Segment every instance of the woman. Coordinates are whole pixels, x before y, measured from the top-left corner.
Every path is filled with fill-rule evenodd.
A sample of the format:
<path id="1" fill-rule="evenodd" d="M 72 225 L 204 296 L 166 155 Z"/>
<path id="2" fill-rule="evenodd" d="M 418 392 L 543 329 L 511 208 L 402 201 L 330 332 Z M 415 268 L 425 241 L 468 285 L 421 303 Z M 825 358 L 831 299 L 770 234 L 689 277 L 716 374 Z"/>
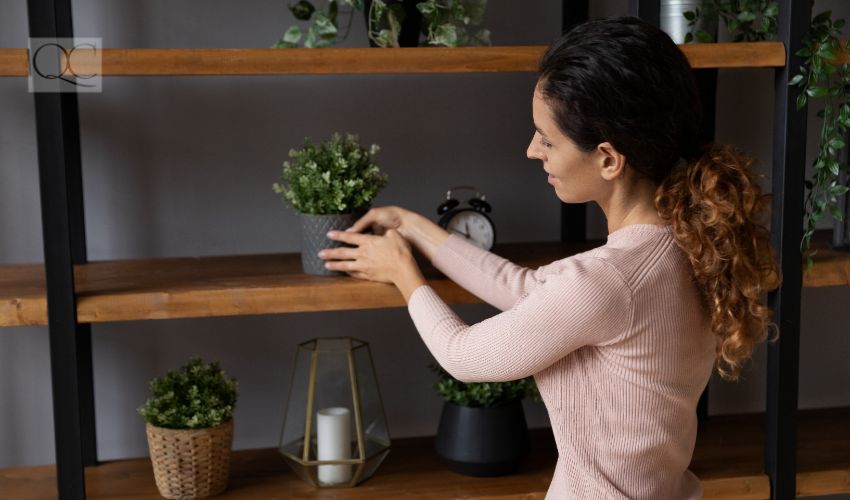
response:
<path id="1" fill-rule="evenodd" d="M 755 344 L 765 339 L 771 312 L 762 304 L 764 293 L 778 286 L 779 276 L 761 218 L 765 204 L 748 159 L 726 146 L 699 144 L 700 104 L 691 69 L 684 55 L 662 31 L 635 18 L 624 18 L 585 23 L 558 39 L 543 56 L 531 106 L 536 130 L 527 151 L 529 159 L 540 160 L 557 197 L 566 203 L 597 202 L 606 215 L 609 233 L 606 245 L 533 270 L 522 268 L 450 234 L 421 216 L 397 207 L 374 208 L 347 231 L 331 233 L 331 238 L 357 246 L 320 251 L 329 269 L 344 271 L 357 278 L 393 283 L 403 295 L 419 334 L 440 364 L 461 382 L 506 381 L 533 375 L 549 412 L 560 455 L 547 499 L 599 499 L 603 498 L 686 499 L 702 497 L 700 481 L 687 470 L 693 452 L 697 425 L 695 407 L 714 367 L 726 378 L 735 379 Z M 425 282 L 410 252 L 413 245 L 454 281 L 504 312 L 474 325 L 465 325 Z M 371 226 L 383 235 L 358 234 Z"/>

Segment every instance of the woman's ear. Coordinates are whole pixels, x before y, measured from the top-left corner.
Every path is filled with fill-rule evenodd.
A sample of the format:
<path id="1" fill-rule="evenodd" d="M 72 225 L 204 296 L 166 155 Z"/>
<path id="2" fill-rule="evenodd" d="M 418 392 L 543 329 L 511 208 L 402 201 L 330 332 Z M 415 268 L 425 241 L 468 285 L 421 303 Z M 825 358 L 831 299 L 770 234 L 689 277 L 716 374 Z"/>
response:
<path id="1" fill-rule="evenodd" d="M 595 151 L 600 169 L 600 173 L 603 179 L 610 181 L 624 175 L 626 162 L 626 158 L 609 142 L 603 142 L 597 146 Z"/>

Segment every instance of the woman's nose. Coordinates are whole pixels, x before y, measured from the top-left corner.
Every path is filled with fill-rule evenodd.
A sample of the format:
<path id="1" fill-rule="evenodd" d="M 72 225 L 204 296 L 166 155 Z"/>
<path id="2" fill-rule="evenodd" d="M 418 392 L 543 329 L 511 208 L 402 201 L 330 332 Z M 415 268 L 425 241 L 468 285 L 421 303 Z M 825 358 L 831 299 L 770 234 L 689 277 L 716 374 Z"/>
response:
<path id="1" fill-rule="evenodd" d="M 542 159 L 536 146 L 537 133 L 535 133 L 530 142 L 527 148 L 527 157 L 532 160 L 538 159 Z"/>

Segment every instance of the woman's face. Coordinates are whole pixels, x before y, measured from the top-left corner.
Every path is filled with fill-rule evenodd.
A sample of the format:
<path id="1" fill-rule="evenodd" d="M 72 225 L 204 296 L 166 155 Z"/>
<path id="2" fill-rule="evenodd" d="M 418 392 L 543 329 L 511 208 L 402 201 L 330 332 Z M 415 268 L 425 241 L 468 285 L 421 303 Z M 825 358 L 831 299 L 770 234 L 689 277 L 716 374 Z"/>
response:
<path id="1" fill-rule="evenodd" d="M 533 117 L 536 130 L 527 149 L 527 158 L 542 161 L 544 170 L 548 173 L 548 182 L 554 187 L 555 193 L 561 201 L 568 203 L 581 203 L 597 199 L 598 194 L 604 183 L 593 163 L 594 151 L 584 152 L 569 138 L 561 132 L 556 123 L 549 105 L 539 91 L 535 90 L 533 98 Z"/>

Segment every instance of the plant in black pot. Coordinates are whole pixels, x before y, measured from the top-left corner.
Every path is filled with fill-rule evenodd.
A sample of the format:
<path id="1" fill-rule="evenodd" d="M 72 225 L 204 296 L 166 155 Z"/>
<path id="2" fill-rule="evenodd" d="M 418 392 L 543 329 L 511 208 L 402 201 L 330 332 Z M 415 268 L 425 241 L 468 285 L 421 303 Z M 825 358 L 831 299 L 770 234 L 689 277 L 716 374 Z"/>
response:
<path id="1" fill-rule="evenodd" d="M 274 191 L 300 214 L 302 229 L 301 259 L 304 273 L 318 275 L 337 275 L 342 273 L 327 270 L 317 253 L 321 248 L 341 247 L 342 243 L 328 239 L 325 234 L 331 230 L 345 230 L 367 211 L 372 201 L 388 181 L 373 160 L 380 148 L 374 143 L 368 149 L 361 145 L 357 135 L 334 133 L 330 140 L 317 145 L 306 139 L 301 149 L 290 149 L 290 160 L 284 162 L 282 176 L 272 186 Z"/>
<path id="2" fill-rule="evenodd" d="M 438 374 L 440 380 L 434 385 L 445 401 L 441 416 L 436 439 L 436 451 L 450 469 L 458 473 L 471 476 L 486 477 L 510 474 L 516 470 L 529 449 L 528 429 L 521 400 L 529 397 L 538 402 L 542 400 L 532 377 L 510 382 L 482 383 L 463 383 L 454 378 L 439 365 L 433 364 L 429 367 Z"/>

